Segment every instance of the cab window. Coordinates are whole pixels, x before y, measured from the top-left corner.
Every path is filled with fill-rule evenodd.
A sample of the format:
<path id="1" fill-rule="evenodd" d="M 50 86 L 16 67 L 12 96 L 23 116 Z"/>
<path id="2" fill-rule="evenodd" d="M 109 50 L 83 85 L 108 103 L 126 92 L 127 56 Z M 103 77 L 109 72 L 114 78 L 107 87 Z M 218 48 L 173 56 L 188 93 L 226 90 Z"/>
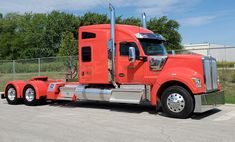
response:
<path id="1" fill-rule="evenodd" d="M 167 55 L 166 49 L 163 43 L 163 41 L 154 39 L 139 39 L 141 45 L 143 49 L 145 54 L 151 56 Z"/>
<path id="2" fill-rule="evenodd" d="M 137 43 L 131 42 L 121 42 L 120 45 L 120 50 L 119 48 L 120 54 L 120 56 L 128 56 L 129 54 L 129 47 L 134 47 L 136 52 L 136 59 L 139 59 L 139 55 L 140 57 L 139 53 L 140 55 L 139 50 L 136 44 Z"/>

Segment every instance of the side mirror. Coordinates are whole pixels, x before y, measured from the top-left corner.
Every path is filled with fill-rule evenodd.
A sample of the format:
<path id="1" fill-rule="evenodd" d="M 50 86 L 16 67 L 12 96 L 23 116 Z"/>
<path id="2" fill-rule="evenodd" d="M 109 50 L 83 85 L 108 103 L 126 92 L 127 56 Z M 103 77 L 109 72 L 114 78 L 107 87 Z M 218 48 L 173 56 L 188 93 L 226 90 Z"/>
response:
<path id="1" fill-rule="evenodd" d="M 136 58 L 136 52 L 134 47 L 129 47 L 129 60 L 131 63 L 135 62 Z"/>

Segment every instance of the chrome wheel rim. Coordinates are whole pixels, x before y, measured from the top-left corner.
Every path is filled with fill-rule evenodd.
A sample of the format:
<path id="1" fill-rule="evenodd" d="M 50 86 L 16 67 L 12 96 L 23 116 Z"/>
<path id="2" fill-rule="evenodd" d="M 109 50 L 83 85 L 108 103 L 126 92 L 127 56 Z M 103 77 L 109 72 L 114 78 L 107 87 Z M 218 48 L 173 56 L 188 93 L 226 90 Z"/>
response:
<path id="1" fill-rule="evenodd" d="M 16 90 L 13 88 L 9 88 L 9 90 L 7 92 L 7 96 L 9 100 L 14 101 L 16 97 Z"/>
<path id="2" fill-rule="evenodd" d="M 30 102 L 34 100 L 35 96 L 35 92 L 32 88 L 28 88 L 25 92 L 25 96 L 26 100 Z"/>
<path id="3" fill-rule="evenodd" d="M 177 93 L 173 93 L 169 95 L 167 99 L 167 105 L 169 109 L 173 112 L 179 113 L 180 112 L 185 108 L 185 101 L 182 95 L 181 95 Z"/>

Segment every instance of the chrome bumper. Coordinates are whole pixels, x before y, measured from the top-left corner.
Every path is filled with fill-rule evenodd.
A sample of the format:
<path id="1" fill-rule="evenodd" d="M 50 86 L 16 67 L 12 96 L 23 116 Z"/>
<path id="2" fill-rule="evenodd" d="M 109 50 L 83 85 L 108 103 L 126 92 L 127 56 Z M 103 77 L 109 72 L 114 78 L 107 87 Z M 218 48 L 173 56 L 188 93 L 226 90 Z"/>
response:
<path id="1" fill-rule="evenodd" d="M 194 112 L 199 113 L 201 113 L 209 110 L 214 109 L 214 108 L 224 104 L 225 102 L 224 95 L 224 91 L 218 91 L 216 92 L 208 93 L 201 95 L 194 95 L 195 101 L 195 107 Z"/>

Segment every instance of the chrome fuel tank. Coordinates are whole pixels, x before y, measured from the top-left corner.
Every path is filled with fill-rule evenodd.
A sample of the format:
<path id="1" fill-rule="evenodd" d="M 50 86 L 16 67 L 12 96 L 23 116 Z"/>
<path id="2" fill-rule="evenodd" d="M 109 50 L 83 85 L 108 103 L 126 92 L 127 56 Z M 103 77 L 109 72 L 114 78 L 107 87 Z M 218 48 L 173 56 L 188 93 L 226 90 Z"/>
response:
<path id="1" fill-rule="evenodd" d="M 112 90 L 105 89 L 89 88 L 84 88 L 87 86 L 81 85 L 77 87 L 75 91 L 75 94 L 79 100 L 87 100 L 102 101 L 109 101 L 110 95 L 111 97 Z"/>

